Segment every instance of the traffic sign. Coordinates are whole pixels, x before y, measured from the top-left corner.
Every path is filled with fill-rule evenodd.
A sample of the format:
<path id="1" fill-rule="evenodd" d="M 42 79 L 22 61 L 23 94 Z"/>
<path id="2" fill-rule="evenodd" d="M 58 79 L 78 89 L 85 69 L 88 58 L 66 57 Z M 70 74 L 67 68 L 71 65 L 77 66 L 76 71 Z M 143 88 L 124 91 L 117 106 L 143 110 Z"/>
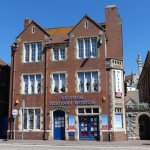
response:
<path id="1" fill-rule="evenodd" d="M 13 117 L 15 118 L 18 114 L 18 110 L 17 109 L 13 109 L 12 112 Z"/>

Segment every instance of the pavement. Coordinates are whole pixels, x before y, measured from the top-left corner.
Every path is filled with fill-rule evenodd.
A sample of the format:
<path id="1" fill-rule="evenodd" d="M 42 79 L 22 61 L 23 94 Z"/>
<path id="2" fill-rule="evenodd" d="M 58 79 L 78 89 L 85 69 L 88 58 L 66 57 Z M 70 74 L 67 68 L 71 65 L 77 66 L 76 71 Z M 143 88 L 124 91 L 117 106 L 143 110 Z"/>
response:
<path id="1" fill-rule="evenodd" d="M 150 150 L 150 141 L 140 140 L 132 141 L 128 141 L 110 142 L 92 141 L 53 141 L 45 140 L 47 141 L 39 140 L 0 140 L 0 150 L 42 150 L 40 149 L 45 150 L 82 150 L 98 150 L 96 149 L 103 150 Z"/>

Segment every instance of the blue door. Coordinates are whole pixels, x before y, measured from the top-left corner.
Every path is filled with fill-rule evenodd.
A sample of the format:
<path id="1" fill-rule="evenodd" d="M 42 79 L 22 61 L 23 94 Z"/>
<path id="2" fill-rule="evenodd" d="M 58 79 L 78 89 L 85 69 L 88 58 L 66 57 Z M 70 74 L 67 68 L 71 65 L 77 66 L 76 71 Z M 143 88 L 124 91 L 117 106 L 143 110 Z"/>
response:
<path id="1" fill-rule="evenodd" d="M 65 112 L 60 110 L 56 110 L 58 111 L 54 111 L 53 115 L 54 121 L 54 140 L 65 140 Z"/>
<path id="2" fill-rule="evenodd" d="M 79 137 L 82 141 L 82 139 L 85 140 L 99 140 L 99 117 L 97 116 L 79 116 Z"/>

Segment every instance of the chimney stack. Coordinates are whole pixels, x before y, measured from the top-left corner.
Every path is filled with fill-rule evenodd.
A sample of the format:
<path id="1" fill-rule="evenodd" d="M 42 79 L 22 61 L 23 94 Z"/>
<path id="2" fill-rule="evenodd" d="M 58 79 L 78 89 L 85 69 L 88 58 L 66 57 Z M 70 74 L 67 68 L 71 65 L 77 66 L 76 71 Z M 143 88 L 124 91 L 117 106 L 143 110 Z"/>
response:
<path id="1" fill-rule="evenodd" d="M 120 17 L 118 13 L 118 9 L 116 5 L 107 5 L 105 8 L 106 28 L 107 47 L 107 53 L 109 58 L 116 58 L 122 60 L 123 58 L 123 54 L 122 33 L 122 25 Z"/>
<path id="2" fill-rule="evenodd" d="M 27 16 L 24 21 L 24 30 L 30 23 L 31 21 Z"/>

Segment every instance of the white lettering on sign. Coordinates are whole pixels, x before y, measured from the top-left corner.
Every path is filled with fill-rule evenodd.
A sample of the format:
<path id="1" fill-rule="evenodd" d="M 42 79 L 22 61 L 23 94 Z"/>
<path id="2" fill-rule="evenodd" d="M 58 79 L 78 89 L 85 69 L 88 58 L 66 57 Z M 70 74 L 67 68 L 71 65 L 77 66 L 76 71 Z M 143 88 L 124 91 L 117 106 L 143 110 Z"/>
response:
<path id="1" fill-rule="evenodd" d="M 122 81 L 121 74 L 121 70 L 114 70 L 114 75 L 113 73 L 114 79 L 114 84 L 115 96 L 118 97 L 122 97 Z"/>

